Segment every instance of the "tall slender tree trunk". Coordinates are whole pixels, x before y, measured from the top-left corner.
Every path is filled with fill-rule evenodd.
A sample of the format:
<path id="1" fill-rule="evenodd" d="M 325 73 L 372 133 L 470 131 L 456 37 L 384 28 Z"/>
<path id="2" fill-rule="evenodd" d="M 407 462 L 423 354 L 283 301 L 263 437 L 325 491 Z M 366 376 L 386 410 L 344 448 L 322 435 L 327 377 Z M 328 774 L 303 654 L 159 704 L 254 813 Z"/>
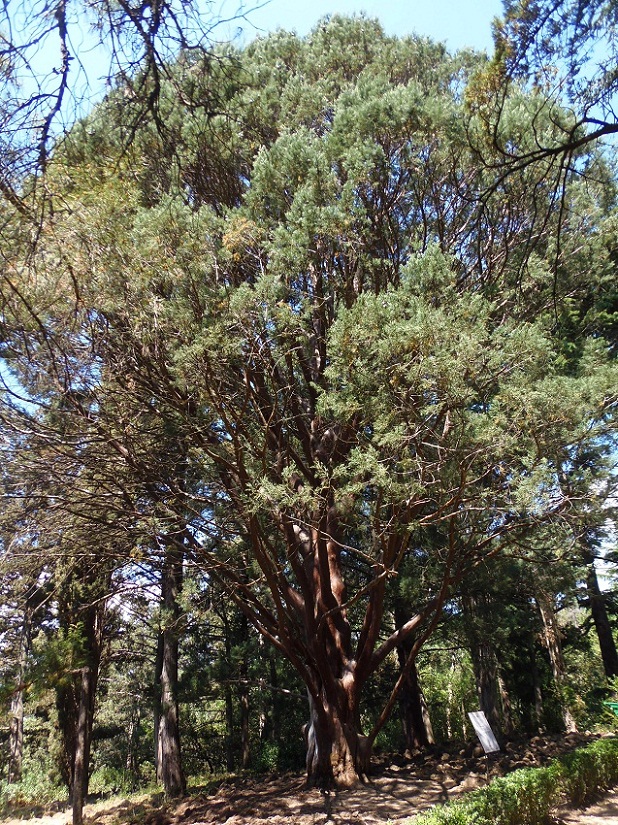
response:
<path id="1" fill-rule="evenodd" d="M 239 691 L 240 705 L 240 722 L 241 744 L 241 764 L 243 769 L 249 768 L 251 751 L 250 744 L 250 721 L 249 698 L 249 691 L 246 683 L 241 683 Z M 243 671 L 241 668 L 241 675 Z"/>
<path id="2" fill-rule="evenodd" d="M 9 784 L 19 782 L 21 778 L 23 755 L 23 725 L 24 719 L 23 688 L 20 683 L 16 688 L 15 692 L 11 700 L 9 730 L 9 753 L 8 774 L 7 778 Z"/>
<path id="3" fill-rule="evenodd" d="M 244 769 L 248 769 L 250 762 L 250 713 L 248 676 L 249 677 L 247 657 L 248 653 L 249 630 L 247 617 L 243 615 L 240 618 L 240 638 L 243 648 L 239 671 L 240 728 L 241 738 L 241 764 Z"/>
<path id="4" fill-rule="evenodd" d="M 278 686 L 278 678 L 275 658 L 271 649 L 269 656 L 269 666 L 270 684 L 273 689 L 271 693 L 270 722 L 269 729 L 269 738 L 271 742 L 274 742 L 279 731 L 281 725 L 279 701 L 277 690 Z"/>
<path id="5" fill-rule="evenodd" d="M 98 663 L 84 665 L 81 670 L 81 681 L 79 695 L 79 702 L 73 771 L 72 794 L 72 817 L 73 825 L 82 825 L 83 819 L 83 809 L 88 791 L 89 777 L 90 753 L 98 671 Z"/>
<path id="6" fill-rule="evenodd" d="M 160 619 L 157 635 L 157 641 L 154 668 L 154 681 L 153 734 L 154 758 L 157 783 L 163 784 L 162 768 L 159 747 L 159 732 L 161 712 L 161 678 L 163 667 L 163 656 L 164 648 L 162 623 Z"/>
<path id="7" fill-rule="evenodd" d="M 510 695 L 498 665 L 497 678 L 500 695 L 501 715 L 503 722 L 503 731 L 506 736 L 512 735 L 514 728 Z"/>
<path id="8" fill-rule="evenodd" d="M 139 709 L 136 715 L 132 713 L 127 731 L 127 750 L 125 762 L 125 770 L 132 778 L 132 785 L 136 785 L 139 778 L 138 762 L 136 750 L 137 742 L 137 738 L 136 734 L 139 726 L 140 714 Z"/>
<path id="9" fill-rule="evenodd" d="M 503 729 L 499 706 L 500 686 L 499 688 L 497 657 L 491 640 L 479 622 L 475 600 L 471 597 L 465 597 L 463 601 L 466 618 L 466 632 L 468 637 L 470 653 L 474 672 L 480 708 L 484 713 L 492 729 L 499 739 Z"/>
<path id="10" fill-rule="evenodd" d="M 166 548 L 165 559 L 162 574 L 162 604 L 164 611 L 164 621 L 161 633 L 161 667 L 159 681 L 160 699 L 158 713 L 157 761 L 159 774 L 166 797 L 172 798 L 182 796 L 186 793 L 186 782 L 182 766 L 179 724 L 178 689 L 179 627 L 180 619 L 180 609 L 178 601 L 182 587 L 183 569 L 183 552 L 174 544 L 170 543 Z"/>
<path id="11" fill-rule="evenodd" d="M 531 642 L 529 648 L 530 672 L 531 672 L 534 700 L 534 715 L 536 723 L 537 732 L 542 733 L 544 729 L 543 721 L 544 713 L 543 698 L 541 682 L 537 661 L 535 645 Z"/>
<path id="12" fill-rule="evenodd" d="M 577 732 L 577 726 L 565 697 L 566 672 L 560 638 L 560 631 L 555 613 L 553 598 L 546 592 L 539 588 L 536 594 L 536 599 L 543 625 L 545 642 L 549 655 L 553 676 L 559 695 L 564 725 L 566 732 Z"/>
<path id="13" fill-rule="evenodd" d="M 226 767 L 229 772 L 233 771 L 235 767 L 234 740 L 234 706 L 231 686 L 227 684 L 224 689 L 226 726 Z"/>
<path id="14" fill-rule="evenodd" d="M 618 676 L 618 654 L 607 612 L 606 601 L 600 587 L 593 559 L 588 565 L 587 580 L 587 588 L 589 605 L 599 642 L 605 674 L 608 679 Z"/>
<path id="15" fill-rule="evenodd" d="M 226 767 L 229 772 L 233 771 L 235 767 L 234 724 L 234 706 L 233 693 L 230 678 L 230 670 L 232 655 L 232 647 L 231 628 L 225 608 L 219 613 L 223 624 L 224 634 L 224 643 L 225 657 L 227 672 L 227 677 L 224 682 L 225 717 L 226 721 Z"/>
<path id="16" fill-rule="evenodd" d="M 22 772 L 23 752 L 24 700 L 24 682 L 29 646 L 31 618 L 32 611 L 27 601 L 23 615 L 23 621 L 19 637 L 18 667 L 15 690 L 11 700 L 9 730 L 9 758 L 7 779 L 9 784 L 20 782 Z"/>

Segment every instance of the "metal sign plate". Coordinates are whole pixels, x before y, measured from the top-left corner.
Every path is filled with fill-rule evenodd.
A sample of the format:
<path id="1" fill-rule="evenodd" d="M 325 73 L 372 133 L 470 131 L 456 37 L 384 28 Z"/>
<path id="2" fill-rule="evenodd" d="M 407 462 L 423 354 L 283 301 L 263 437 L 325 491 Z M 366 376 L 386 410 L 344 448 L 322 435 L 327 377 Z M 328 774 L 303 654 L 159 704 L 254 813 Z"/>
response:
<path id="1" fill-rule="evenodd" d="M 468 715 L 477 735 L 486 754 L 499 751 L 500 747 L 490 726 L 483 711 L 471 712 Z"/>

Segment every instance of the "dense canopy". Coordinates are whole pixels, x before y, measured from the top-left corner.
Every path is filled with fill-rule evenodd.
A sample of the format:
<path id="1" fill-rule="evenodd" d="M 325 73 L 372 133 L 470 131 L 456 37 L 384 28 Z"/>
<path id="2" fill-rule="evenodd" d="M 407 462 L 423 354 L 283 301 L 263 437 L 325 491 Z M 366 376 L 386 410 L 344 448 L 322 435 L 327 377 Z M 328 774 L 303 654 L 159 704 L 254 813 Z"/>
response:
<path id="1" fill-rule="evenodd" d="M 539 91 L 513 85 L 500 104 L 499 146 L 487 136 L 486 57 L 467 52 L 451 55 L 428 39 L 388 37 L 372 19 L 335 17 L 320 22 L 306 39 L 282 31 L 209 59 L 185 49 L 157 80 L 156 116 L 135 121 L 135 85 L 122 82 L 56 145 L 43 175 L 24 183 L 22 209 L 5 202 L 1 338 L 5 393 L 1 413 L 6 455 L 3 565 L 16 593 L 46 587 L 63 601 L 48 626 L 79 637 L 80 679 L 64 686 L 66 779 L 86 789 L 89 740 L 98 675 L 131 593 L 160 587 L 160 640 L 156 666 L 160 776 L 169 794 L 182 793 L 177 686 L 185 621 L 207 633 L 216 601 L 225 628 L 231 606 L 246 646 L 250 626 L 283 657 L 308 695 L 307 772 L 315 785 L 352 785 L 366 772 L 372 747 L 413 674 L 426 640 L 467 617 L 472 646 L 475 624 L 504 589 L 521 608 L 535 600 L 549 635 L 555 606 L 591 562 L 606 520 L 616 388 L 616 226 L 614 169 L 591 143 L 556 174 L 556 153 L 534 153 L 536 135 L 557 146 L 572 115 L 555 100 L 539 109 Z M 43 185 L 51 201 L 43 220 L 32 218 L 27 205 Z M 555 683 L 563 687 L 564 665 L 548 640 Z M 504 165 L 503 145 L 528 162 Z M 546 575 L 548 565 L 563 576 L 564 588 Z M 157 599 L 142 595 L 141 611 Z"/>

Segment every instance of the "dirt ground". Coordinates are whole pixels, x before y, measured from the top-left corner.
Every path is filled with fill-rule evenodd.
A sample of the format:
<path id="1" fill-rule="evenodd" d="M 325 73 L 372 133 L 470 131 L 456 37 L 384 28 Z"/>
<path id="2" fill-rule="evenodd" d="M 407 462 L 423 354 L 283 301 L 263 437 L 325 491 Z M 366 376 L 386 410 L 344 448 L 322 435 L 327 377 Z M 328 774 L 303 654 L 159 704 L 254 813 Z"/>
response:
<path id="1" fill-rule="evenodd" d="M 618 821 L 618 792 L 614 791 L 595 804 L 589 807 L 584 811 L 571 811 L 562 813 L 557 822 L 557 825 L 617 825 Z"/>
<path id="2" fill-rule="evenodd" d="M 208 787 L 191 789 L 191 795 L 176 804 L 162 805 L 158 797 L 133 798 L 125 801 L 111 800 L 90 803 L 85 810 L 86 825 L 268 825 L 387 825 L 401 825 L 423 810 L 455 798 L 462 793 L 483 786 L 488 780 L 521 767 L 541 766 L 560 754 L 581 746 L 595 737 L 587 735 L 571 735 L 566 737 L 536 737 L 530 741 L 508 743 L 505 753 L 489 760 L 472 746 L 415 754 L 410 757 L 383 757 L 376 759 L 369 780 L 358 789 L 330 794 L 306 789 L 302 776 L 289 775 L 255 778 L 236 778 Z M 560 810 L 556 812 L 556 825 L 618 825 L 618 792 L 614 792 L 585 811 Z M 71 818 L 68 811 L 47 814 L 31 810 L 13 811 L 12 819 L 2 820 L 2 825 L 22 825 L 26 817 L 30 825 L 64 825 Z"/>

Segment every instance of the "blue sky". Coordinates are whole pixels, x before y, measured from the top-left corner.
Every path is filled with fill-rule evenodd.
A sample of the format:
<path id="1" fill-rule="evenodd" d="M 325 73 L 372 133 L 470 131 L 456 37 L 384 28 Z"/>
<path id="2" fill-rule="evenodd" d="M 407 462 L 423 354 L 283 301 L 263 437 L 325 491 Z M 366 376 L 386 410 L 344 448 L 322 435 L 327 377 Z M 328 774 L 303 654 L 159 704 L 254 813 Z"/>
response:
<path id="1" fill-rule="evenodd" d="M 364 12 L 371 17 L 378 17 L 388 34 L 406 35 L 415 33 L 429 36 L 436 40 L 444 41 L 451 50 L 469 46 L 479 49 L 491 50 L 491 20 L 502 13 L 502 0 L 313 0 L 299 3 L 288 0 L 271 0 L 247 14 L 247 20 L 236 24 L 242 26 L 244 38 L 248 40 L 257 34 L 279 28 L 294 30 L 300 35 L 306 34 L 323 15 L 336 13 L 347 14 Z"/>

